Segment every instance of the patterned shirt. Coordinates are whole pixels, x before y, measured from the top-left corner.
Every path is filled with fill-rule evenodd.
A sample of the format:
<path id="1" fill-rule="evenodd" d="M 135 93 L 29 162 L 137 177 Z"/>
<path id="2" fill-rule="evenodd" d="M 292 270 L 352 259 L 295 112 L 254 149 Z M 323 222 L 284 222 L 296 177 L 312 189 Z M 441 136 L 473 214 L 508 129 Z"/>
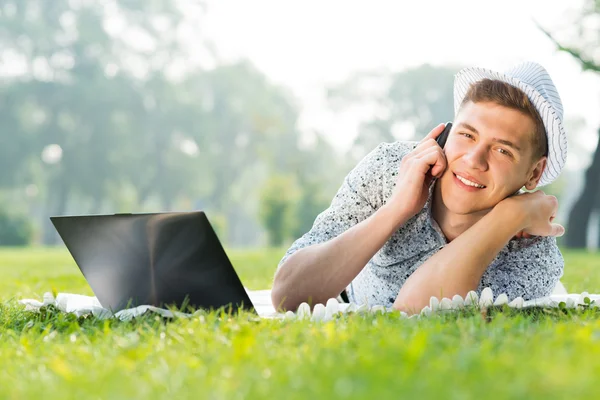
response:
<path id="1" fill-rule="evenodd" d="M 302 248 L 330 240 L 370 216 L 383 205 L 392 194 L 402 158 L 416 147 L 416 142 L 399 141 L 392 143 L 382 143 L 362 160 L 347 176 L 328 208 L 316 217 L 311 230 L 295 241 L 279 263 L 279 267 L 292 254 Z M 421 211 L 401 226 L 372 258 L 346 289 L 349 301 L 360 304 L 392 306 L 403 284 L 418 267 L 448 243 L 443 233 L 431 214 L 431 206 L 434 183 L 430 187 L 428 200 Z M 564 270 L 564 260 L 554 237 L 539 237 L 511 239 L 484 272 L 477 290 L 479 295 L 484 287 L 490 287 L 496 296 L 505 292 L 510 300 L 520 296 L 527 300 L 550 295 Z"/>

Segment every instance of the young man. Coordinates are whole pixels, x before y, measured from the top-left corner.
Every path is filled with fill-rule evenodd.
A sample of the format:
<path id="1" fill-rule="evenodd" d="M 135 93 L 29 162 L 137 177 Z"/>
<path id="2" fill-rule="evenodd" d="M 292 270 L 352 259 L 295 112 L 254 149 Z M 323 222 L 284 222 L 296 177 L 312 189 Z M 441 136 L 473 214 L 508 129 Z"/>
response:
<path id="1" fill-rule="evenodd" d="M 470 290 L 480 291 L 485 287 L 491 287 L 495 294 L 506 293 L 510 300 L 521 295 L 525 300 L 549 295 L 563 272 L 564 262 L 554 237 L 564 234 L 564 228 L 553 222 L 558 206 L 557 199 L 540 191 L 524 193 L 521 188 L 530 190 L 550 183 L 558 176 L 566 161 L 566 136 L 562 122 L 562 104 L 552 81 L 544 68 L 528 61 L 502 73 L 480 68 L 466 68 L 456 75 L 454 86 L 455 120 L 443 150 L 434 139 L 443 131 L 443 123 L 435 128 L 419 143 L 407 142 L 383 143 L 370 153 L 349 173 L 328 209 L 317 217 L 311 230 L 293 244 L 279 264 L 272 289 L 272 302 L 275 307 L 295 310 L 301 302 L 322 303 L 343 293 L 351 302 L 385 305 L 410 313 L 419 311 L 428 304 L 431 296 L 452 298 L 456 293 L 464 297 Z"/>

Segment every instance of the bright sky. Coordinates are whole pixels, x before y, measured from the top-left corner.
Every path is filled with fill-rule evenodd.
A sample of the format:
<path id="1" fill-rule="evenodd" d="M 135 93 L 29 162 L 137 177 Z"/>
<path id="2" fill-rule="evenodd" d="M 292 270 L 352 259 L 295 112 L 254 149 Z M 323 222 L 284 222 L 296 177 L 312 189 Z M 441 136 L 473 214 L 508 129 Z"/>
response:
<path id="1" fill-rule="evenodd" d="M 212 39 L 221 57 L 227 61 L 242 57 L 248 58 L 274 82 L 290 88 L 300 101 L 302 108 L 300 127 L 304 130 L 318 129 L 342 149 L 347 148 L 357 131 L 357 120 L 351 116 L 336 114 L 328 110 L 324 97 L 324 88 L 360 70 L 385 68 L 396 71 L 426 63 L 437 65 L 447 64 L 478 65 L 501 70 L 522 60 L 536 60 L 549 71 L 562 97 L 566 118 L 584 117 L 588 124 L 584 132 L 587 144 L 595 145 L 595 132 L 600 121 L 600 79 L 592 73 L 582 73 L 578 65 L 569 55 L 556 52 L 554 46 L 535 26 L 533 18 L 551 30 L 563 28 L 571 21 L 567 17 L 577 9 L 580 0 L 509 0 L 497 1 L 455 0 L 451 1 L 315 0 L 208 0 L 208 10 L 203 29 Z"/>

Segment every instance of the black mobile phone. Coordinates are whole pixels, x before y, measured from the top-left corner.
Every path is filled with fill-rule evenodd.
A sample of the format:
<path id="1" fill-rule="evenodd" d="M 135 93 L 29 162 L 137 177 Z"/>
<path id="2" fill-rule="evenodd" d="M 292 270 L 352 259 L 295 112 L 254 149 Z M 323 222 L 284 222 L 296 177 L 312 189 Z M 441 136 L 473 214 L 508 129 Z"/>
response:
<path id="1" fill-rule="evenodd" d="M 446 142 L 450 131 L 452 126 L 452 122 L 447 122 L 443 131 L 436 139 L 437 142 L 441 148 L 444 148 Z"/>

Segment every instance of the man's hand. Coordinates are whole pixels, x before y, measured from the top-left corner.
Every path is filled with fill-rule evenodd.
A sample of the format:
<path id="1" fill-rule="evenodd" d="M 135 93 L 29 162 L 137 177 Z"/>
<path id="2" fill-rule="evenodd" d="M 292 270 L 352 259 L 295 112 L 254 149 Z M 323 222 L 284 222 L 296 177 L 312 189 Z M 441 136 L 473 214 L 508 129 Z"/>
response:
<path id="1" fill-rule="evenodd" d="M 428 304 L 431 296 L 452 298 L 456 293 L 464 297 L 470 290 L 476 290 L 480 284 L 483 275 L 499 253 L 516 233 L 522 231 L 527 235 L 540 236 L 561 236 L 565 228 L 552 222 L 556 214 L 558 203 L 554 196 L 548 196 L 540 191 L 536 192 L 512 196 L 502 201 L 473 225 L 429 258 L 404 282 L 394 303 L 394 308 L 410 313 L 418 312 Z M 526 278 L 526 274 L 517 279 Z"/>
<path id="2" fill-rule="evenodd" d="M 415 149 L 404 157 L 401 161 L 395 188 L 393 194 L 387 202 L 385 206 L 397 212 L 400 219 L 406 220 L 417 214 L 424 206 L 429 194 L 429 186 L 434 177 L 440 177 L 446 169 L 447 164 L 445 156 L 442 149 L 435 140 L 442 132 L 444 128 L 444 124 L 440 124 L 429 133 L 418 145 Z"/>
<path id="3" fill-rule="evenodd" d="M 517 237 L 546 236 L 562 236 L 566 229 L 561 225 L 553 222 L 556 216 L 558 209 L 558 201 L 555 196 L 546 195 L 543 191 L 539 190 L 531 193 L 526 193 L 510 197 L 497 204 L 501 207 L 509 207 L 512 214 L 521 221 L 520 229 L 516 236 Z"/>

